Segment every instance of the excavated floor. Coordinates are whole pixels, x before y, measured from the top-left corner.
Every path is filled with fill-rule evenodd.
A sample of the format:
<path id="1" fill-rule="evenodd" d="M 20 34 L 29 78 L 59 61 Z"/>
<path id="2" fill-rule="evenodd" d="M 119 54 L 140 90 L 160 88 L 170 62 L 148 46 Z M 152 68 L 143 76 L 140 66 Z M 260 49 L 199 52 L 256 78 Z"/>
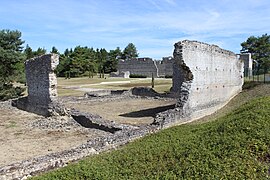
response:
<path id="1" fill-rule="evenodd" d="M 168 99 L 143 98 L 131 98 L 117 99 L 111 100 L 113 99 L 99 98 L 101 99 L 89 100 L 91 99 L 77 100 L 69 100 L 64 103 L 66 107 L 70 108 L 74 108 L 79 110 L 83 112 L 87 112 L 92 114 L 96 114 L 107 120 L 111 121 L 115 121 L 117 123 L 133 125 L 146 125 L 152 123 L 156 114 L 160 112 L 165 111 L 169 109 L 173 109 L 175 106 L 176 100 Z"/>
<path id="2" fill-rule="evenodd" d="M 6 165 L 23 160 L 38 156 L 45 155 L 50 153 L 62 151 L 79 145 L 86 142 L 90 139 L 95 137 L 102 136 L 109 134 L 110 133 L 101 130 L 93 129 L 88 129 L 80 127 L 74 120 L 63 118 L 57 119 L 47 118 L 23 111 L 11 106 L 9 102 L 0 102 L 0 167 Z"/>
<path id="3" fill-rule="evenodd" d="M 5 102 L 0 102 L 0 147 L 1 151 L 0 156 L 0 167 L 6 165 L 23 160 L 69 149 L 80 145 L 93 138 L 110 135 L 112 132 L 100 129 L 83 127 L 79 122 L 71 118 L 66 117 L 52 118 L 47 118 L 23 111 L 11 106 L 10 100 Z M 108 121 L 113 121 L 117 123 L 137 126 L 151 124 L 153 121 L 156 114 L 175 107 L 175 100 L 170 99 L 140 98 L 106 98 L 102 97 L 93 99 L 81 98 L 64 98 L 62 99 L 65 106 L 69 108 L 74 108 L 80 111 L 97 115 Z"/>

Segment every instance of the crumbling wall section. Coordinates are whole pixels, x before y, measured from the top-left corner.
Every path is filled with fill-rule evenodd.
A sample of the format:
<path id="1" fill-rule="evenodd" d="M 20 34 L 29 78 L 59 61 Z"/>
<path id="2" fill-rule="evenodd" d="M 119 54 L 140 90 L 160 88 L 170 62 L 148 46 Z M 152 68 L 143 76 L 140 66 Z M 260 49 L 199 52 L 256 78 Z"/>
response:
<path id="1" fill-rule="evenodd" d="M 154 77 L 159 77 L 172 76 L 173 71 L 172 67 L 173 63 L 173 61 L 171 57 L 165 57 L 161 60 L 154 60 L 150 58 L 139 58 L 123 60 L 121 58 L 118 63 L 118 70 L 121 74 L 121 72 L 129 71 L 131 75 L 132 74 L 144 75 L 151 78 L 153 73 Z"/>
<path id="2" fill-rule="evenodd" d="M 25 66 L 26 76 L 28 91 L 28 98 L 30 103 L 37 104 L 41 106 L 44 105 L 46 106 L 50 102 L 57 97 L 57 80 L 54 71 L 56 67 L 59 63 L 59 55 L 55 54 L 46 54 L 48 55 L 38 56 L 40 57 L 30 59 L 25 62 Z"/>
<path id="3" fill-rule="evenodd" d="M 159 77 L 172 77 L 173 73 L 173 62 L 174 62 L 172 57 L 163 57 L 161 61 L 156 61 L 156 62 L 158 69 L 158 73 Z"/>
<path id="4" fill-rule="evenodd" d="M 132 74 L 135 74 L 144 75 L 148 77 L 151 77 L 153 72 L 154 77 L 157 77 L 157 69 L 152 59 L 150 58 L 133 58 L 135 59 L 130 59 L 124 60 L 120 59 L 118 63 L 118 71 L 121 72 L 129 71 L 131 75 Z"/>
<path id="5" fill-rule="evenodd" d="M 253 73 L 253 60 L 251 56 L 251 53 L 243 53 L 245 54 L 240 54 L 239 57 L 242 61 L 243 59 L 244 65 L 244 76 L 246 77 L 251 76 L 253 75 L 252 71 Z"/>
<path id="6" fill-rule="evenodd" d="M 156 122 L 166 121 L 163 123 L 180 123 L 196 119 L 210 114 L 222 107 L 232 98 L 240 92 L 241 92 L 243 83 L 243 62 L 239 60 L 233 52 L 222 49 L 217 46 L 195 41 L 191 41 L 185 40 L 186 41 L 181 41 L 175 44 L 173 74 L 173 85 L 171 89 L 172 92 L 178 99 L 175 110 L 168 112 L 164 112 L 158 115 L 157 116 Z M 174 113 L 168 117 L 168 113 Z"/>
<path id="7" fill-rule="evenodd" d="M 26 79 L 27 83 L 28 91 L 28 96 L 17 100 L 13 102 L 13 105 L 18 107 L 20 109 L 35 113 L 40 115 L 49 116 L 55 113 L 64 114 L 64 109 L 57 101 L 57 79 L 54 71 L 57 66 L 59 62 L 59 55 L 55 54 L 49 54 L 30 59 L 25 62 Z"/>

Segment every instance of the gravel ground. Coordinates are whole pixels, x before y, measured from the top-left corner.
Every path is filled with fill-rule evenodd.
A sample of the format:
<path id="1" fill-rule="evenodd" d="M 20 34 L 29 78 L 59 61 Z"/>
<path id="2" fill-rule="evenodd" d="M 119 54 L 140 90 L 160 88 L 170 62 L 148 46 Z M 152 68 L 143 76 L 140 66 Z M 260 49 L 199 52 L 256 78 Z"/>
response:
<path id="1" fill-rule="evenodd" d="M 0 102 L 0 166 L 10 164 L 19 161 L 38 156 L 44 155 L 49 153 L 62 151 L 79 145 L 86 142 L 90 139 L 97 137 L 101 137 L 110 134 L 110 133 L 101 130 L 85 128 L 79 125 L 77 122 L 70 118 L 66 117 L 51 118 L 47 118 L 23 111 L 11 106 L 11 101 L 6 101 L 4 102 Z"/>

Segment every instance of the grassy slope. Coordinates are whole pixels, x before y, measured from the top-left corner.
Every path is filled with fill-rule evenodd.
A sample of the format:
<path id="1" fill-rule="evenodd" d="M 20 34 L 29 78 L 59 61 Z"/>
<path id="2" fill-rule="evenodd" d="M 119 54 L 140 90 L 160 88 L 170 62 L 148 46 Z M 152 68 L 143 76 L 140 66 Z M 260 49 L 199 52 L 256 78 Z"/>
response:
<path id="1" fill-rule="evenodd" d="M 269 178 L 268 173 L 270 158 L 270 135 L 269 131 L 270 123 L 270 98 L 269 94 L 262 98 L 252 99 L 248 102 L 224 116 L 208 123 L 183 125 L 167 129 L 155 134 L 146 137 L 129 144 L 119 150 L 87 158 L 79 163 L 73 164 L 59 170 L 48 173 L 35 179 L 142 179 L 207 179 L 265 179 Z"/>

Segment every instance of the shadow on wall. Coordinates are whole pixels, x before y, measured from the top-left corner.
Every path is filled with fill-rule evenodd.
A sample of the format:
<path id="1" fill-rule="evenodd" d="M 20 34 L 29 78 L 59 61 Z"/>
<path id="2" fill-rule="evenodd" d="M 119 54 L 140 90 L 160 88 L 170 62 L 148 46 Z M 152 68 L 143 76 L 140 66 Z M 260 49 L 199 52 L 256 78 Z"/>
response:
<path id="1" fill-rule="evenodd" d="M 169 109 L 173 109 L 175 108 L 175 104 L 173 104 L 171 105 L 163 106 L 159 107 L 146 109 L 138 111 L 131 112 L 129 113 L 121 114 L 118 116 L 127 117 L 137 118 L 144 117 L 151 117 L 155 118 L 157 113 L 158 113 L 169 110 Z"/>

